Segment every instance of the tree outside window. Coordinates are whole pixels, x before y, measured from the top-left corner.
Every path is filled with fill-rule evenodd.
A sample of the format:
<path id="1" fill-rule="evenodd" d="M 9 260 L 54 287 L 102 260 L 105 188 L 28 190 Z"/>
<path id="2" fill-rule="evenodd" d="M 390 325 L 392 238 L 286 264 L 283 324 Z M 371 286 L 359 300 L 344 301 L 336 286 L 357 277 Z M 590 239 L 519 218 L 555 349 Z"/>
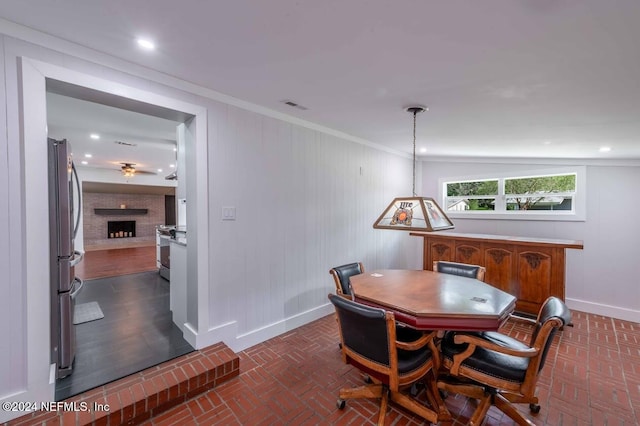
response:
<path id="1" fill-rule="evenodd" d="M 514 211 L 549 210 L 572 210 L 576 187 L 576 174 L 570 174 L 520 177 L 511 177 L 492 179 L 449 182 L 445 183 L 447 211 Z"/>
<path id="2" fill-rule="evenodd" d="M 571 201 L 575 192 L 576 182 L 576 178 L 575 174 L 566 174 L 568 175 L 547 176 L 507 179 L 504 180 L 505 192 L 507 199 L 507 210 L 518 210 L 522 211 L 533 210 L 571 210 Z"/>

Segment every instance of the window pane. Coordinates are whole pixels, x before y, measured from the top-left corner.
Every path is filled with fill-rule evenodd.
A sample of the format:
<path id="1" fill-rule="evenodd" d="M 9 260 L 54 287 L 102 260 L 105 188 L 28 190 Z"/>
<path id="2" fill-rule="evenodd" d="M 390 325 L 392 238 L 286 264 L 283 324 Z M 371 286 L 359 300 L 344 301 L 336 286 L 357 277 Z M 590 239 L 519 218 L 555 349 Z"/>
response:
<path id="1" fill-rule="evenodd" d="M 469 218 L 520 220 L 540 220 L 581 221 L 585 220 L 585 201 L 583 195 L 586 183 L 582 180 L 586 172 L 586 166 L 562 167 L 533 170 L 513 170 L 505 172 L 496 171 L 493 175 L 460 176 L 438 179 L 442 196 L 442 205 L 452 217 Z"/>
<path id="2" fill-rule="evenodd" d="M 571 211 L 573 207 L 573 197 L 569 196 L 536 196 L 532 197 L 507 197 L 507 210 L 512 211 L 539 211 L 543 210 L 552 211 Z"/>
<path id="3" fill-rule="evenodd" d="M 450 182 L 446 184 L 448 197 L 455 196 L 494 195 L 498 195 L 498 180 L 485 180 L 483 181 Z"/>
<path id="4" fill-rule="evenodd" d="M 485 198 L 463 199 L 457 198 L 455 199 L 447 199 L 447 211 L 475 211 L 479 210 L 486 211 L 495 211 L 495 198 Z"/>
<path id="5" fill-rule="evenodd" d="M 511 179 L 505 179 L 505 194 L 545 194 L 561 192 L 571 192 L 575 191 L 576 174 L 566 174 L 568 175 L 545 176 Z"/>

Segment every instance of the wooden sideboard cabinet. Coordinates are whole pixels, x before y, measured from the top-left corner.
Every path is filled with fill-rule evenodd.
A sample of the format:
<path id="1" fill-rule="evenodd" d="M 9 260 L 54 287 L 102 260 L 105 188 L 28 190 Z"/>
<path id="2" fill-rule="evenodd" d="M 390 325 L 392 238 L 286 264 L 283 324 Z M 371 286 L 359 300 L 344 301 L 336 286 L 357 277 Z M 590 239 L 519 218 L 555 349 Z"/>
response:
<path id="1" fill-rule="evenodd" d="M 486 268 L 485 282 L 517 297 L 516 311 L 536 315 L 541 305 L 550 295 L 565 299 L 565 252 L 566 248 L 583 249 L 583 241 L 543 239 L 480 234 L 442 233 L 423 233 L 413 232 L 409 235 L 423 237 L 423 269 L 432 270 L 434 261 L 441 260 L 480 265 Z"/>

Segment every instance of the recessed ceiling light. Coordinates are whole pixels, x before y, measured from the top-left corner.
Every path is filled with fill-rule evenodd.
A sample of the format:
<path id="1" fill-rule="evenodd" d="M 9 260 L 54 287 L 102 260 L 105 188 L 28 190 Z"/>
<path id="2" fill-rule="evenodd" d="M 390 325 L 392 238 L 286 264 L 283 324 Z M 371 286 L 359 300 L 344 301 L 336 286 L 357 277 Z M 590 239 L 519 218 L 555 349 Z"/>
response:
<path id="1" fill-rule="evenodd" d="M 81 161 L 81 164 L 86 165 L 89 163 L 86 161 Z"/>
<path id="2" fill-rule="evenodd" d="M 169 167 L 171 168 L 175 168 L 175 165 L 174 164 L 170 164 Z"/>
<path id="3" fill-rule="evenodd" d="M 175 152 L 177 152 L 177 147 L 174 147 L 173 150 Z"/>
<path id="4" fill-rule="evenodd" d="M 98 134 L 92 133 L 91 135 L 90 133 L 90 138 L 96 140 L 100 139 L 100 135 Z"/>
<path id="5" fill-rule="evenodd" d="M 138 38 L 137 40 L 137 44 L 142 48 L 146 50 L 155 50 L 155 44 L 151 41 L 147 39 Z"/>
<path id="6" fill-rule="evenodd" d="M 427 152 L 427 148 L 423 147 L 424 148 L 420 148 L 420 152 L 422 153 L 426 153 Z"/>
<path id="7" fill-rule="evenodd" d="M 160 168 L 156 170 L 159 172 L 162 172 L 164 170 Z"/>
<path id="8" fill-rule="evenodd" d="M 92 154 L 88 153 L 87 152 L 84 156 L 87 158 L 91 158 L 92 156 Z"/>
<path id="9" fill-rule="evenodd" d="M 552 141 L 546 140 L 547 141 L 543 141 L 544 146 L 545 145 L 549 145 L 552 144 Z"/>
<path id="10" fill-rule="evenodd" d="M 601 147 L 599 149 L 600 152 L 607 152 L 611 151 L 611 147 L 605 146 Z"/>

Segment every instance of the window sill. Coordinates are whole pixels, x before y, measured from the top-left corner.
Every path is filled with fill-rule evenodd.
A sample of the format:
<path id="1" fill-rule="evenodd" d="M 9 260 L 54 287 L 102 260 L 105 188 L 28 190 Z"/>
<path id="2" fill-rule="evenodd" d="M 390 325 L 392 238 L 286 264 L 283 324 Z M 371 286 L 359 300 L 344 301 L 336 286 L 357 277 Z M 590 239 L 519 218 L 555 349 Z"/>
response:
<path id="1" fill-rule="evenodd" d="M 500 212 L 494 213 L 483 212 L 471 213 L 446 212 L 447 216 L 452 219 L 493 220 L 508 220 L 531 221 L 556 221 L 579 222 L 587 221 L 585 216 L 574 213 L 555 213 L 551 214 L 531 213 L 512 213 L 514 214 Z"/>

